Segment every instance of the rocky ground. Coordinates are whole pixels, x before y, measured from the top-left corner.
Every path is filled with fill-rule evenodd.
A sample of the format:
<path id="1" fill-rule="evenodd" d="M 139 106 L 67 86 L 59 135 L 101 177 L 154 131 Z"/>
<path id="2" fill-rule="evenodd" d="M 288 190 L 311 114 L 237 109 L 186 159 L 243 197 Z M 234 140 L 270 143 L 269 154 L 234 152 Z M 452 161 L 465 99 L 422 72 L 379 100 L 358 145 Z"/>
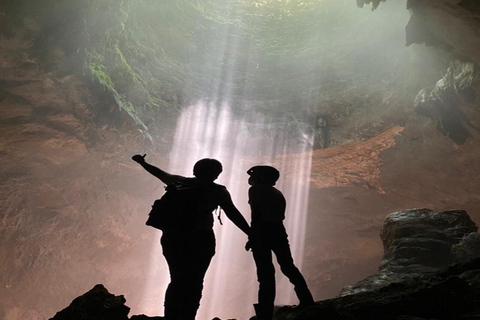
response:
<path id="1" fill-rule="evenodd" d="M 377 319 L 381 320 L 460 319 L 478 319 L 480 315 L 480 307 L 477 302 L 480 297 L 480 237 L 477 226 L 473 223 L 467 213 L 461 210 L 437 212 L 427 209 L 412 209 L 389 214 L 382 228 L 381 237 L 385 251 L 379 271 L 354 285 L 346 287 L 338 297 L 318 302 L 314 306 L 299 310 L 295 307 L 287 306 L 277 308 L 274 316 L 275 320 L 311 320 L 315 319 L 350 320 Z M 97 285 L 91 290 L 73 301 L 70 306 L 57 313 L 51 320 L 95 319 L 127 320 L 129 311 L 123 296 L 115 296 L 109 293 L 103 285 Z M 131 316 L 131 320 L 163 319 L 160 317 L 140 316 Z"/>

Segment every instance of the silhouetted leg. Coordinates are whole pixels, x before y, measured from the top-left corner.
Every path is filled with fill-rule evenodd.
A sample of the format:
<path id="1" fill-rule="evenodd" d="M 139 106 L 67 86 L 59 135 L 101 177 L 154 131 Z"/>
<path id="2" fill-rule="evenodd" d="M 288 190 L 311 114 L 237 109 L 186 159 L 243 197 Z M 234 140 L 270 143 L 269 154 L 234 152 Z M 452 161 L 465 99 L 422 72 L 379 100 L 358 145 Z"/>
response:
<path id="1" fill-rule="evenodd" d="M 252 248 L 253 255 L 257 270 L 257 279 L 259 283 L 258 304 L 256 307 L 257 317 L 261 320 L 270 320 L 273 314 L 274 301 L 276 292 L 275 291 L 275 270 L 272 261 L 272 256 L 271 249 L 266 246 L 258 245 Z"/>
<path id="2" fill-rule="evenodd" d="M 274 244 L 272 249 L 276 256 L 282 272 L 289 280 L 294 286 L 295 291 L 297 296 L 299 300 L 301 305 L 310 305 L 314 303 L 313 298 L 305 280 L 301 273 L 295 265 L 292 256 L 290 248 L 286 234 L 285 237 L 281 237 L 277 238 Z"/>
<path id="3" fill-rule="evenodd" d="M 196 231 L 186 235 L 178 234 L 164 234 L 161 241 L 164 255 L 168 263 L 170 275 L 170 281 L 165 294 L 164 312 L 166 320 L 194 320 L 198 309 L 203 287 L 203 280 L 211 260 L 215 252 L 215 240 L 213 231 Z"/>
<path id="4" fill-rule="evenodd" d="M 165 293 L 164 310 L 165 318 L 168 320 L 180 320 L 184 302 L 183 294 L 185 290 L 184 275 L 186 272 L 186 267 L 188 264 L 188 259 L 184 254 L 185 250 L 183 238 L 176 235 L 164 234 L 161 239 L 163 255 L 165 256 L 169 268 L 170 278 L 170 282 Z"/>
<path id="5" fill-rule="evenodd" d="M 212 258 L 215 253 L 215 240 L 213 232 L 198 231 L 191 239 L 192 241 L 190 246 L 191 252 L 191 259 L 189 259 L 188 270 L 185 275 L 187 290 L 185 290 L 186 298 L 183 313 L 185 315 L 185 319 L 194 319 L 199 308 L 202 295 L 204 278 Z"/>

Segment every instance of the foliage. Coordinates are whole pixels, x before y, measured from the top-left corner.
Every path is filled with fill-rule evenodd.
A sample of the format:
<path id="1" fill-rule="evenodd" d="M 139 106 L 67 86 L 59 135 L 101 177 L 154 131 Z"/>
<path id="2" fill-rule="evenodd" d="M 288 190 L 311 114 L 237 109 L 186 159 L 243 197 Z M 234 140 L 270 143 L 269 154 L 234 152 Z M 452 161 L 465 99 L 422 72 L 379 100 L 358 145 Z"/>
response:
<path id="1" fill-rule="evenodd" d="M 41 1 L 31 0 L 7 0 L 0 5 L 0 10 L 7 13 L 9 30 L 14 30 L 27 17 L 37 22 L 41 33 L 37 38 L 35 48 L 37 52 L 58 46 L 63 48 L 75 72 L 83 75 L 92 81 L 92 85 L 109 93 L 113 101 L 139 124 L 143 132 L 147 135 L 147 127 L 143 113 L 151 109 L 178 110 L 180 101 L 175 92 L 175 80 L 181 77 L 183 65 L 174 59 L 165 55 L 165 49 L 150 23 L 155 19 L 154 14 L 164 9 L 161 5 L 149 15 L 151 5 L 146 1 L 118 0 L 104 0 L 100 1 L 90 0 L 45 0 Z"/>
<path id="2" fill-rule="evenodd" d="M 367 81 L 374 83 L 391 71 L 390 66 L 398 53 L 400 46 L 386 45 L 383 51 L 367 49 L 365 43 L 376 33 L 375 26 L 365 27 L 366 19 L 350 18 L 360 11 L 350 0 L 189 0 L 163 1 L 139 0 L 5 0 L 0 5 L 0 10 L 9 12 L 8 17 L 21 22 L 23 16 L 28 16 L 38 21 L 42 34 L 36 46 L 59 46 L 63 48 L 75 72 L 82 74 L 98 89 L 109 94 L 114 102 L 137 122 L 145 133 L 158 125 L 151 119 L 176 113 L 190 101 L 217 99 L 221 101 L 227 99 L 235 105 L 245 105 L 251 102 L 266 105 L 274 101 L 280 105 L 298 104 L 299 96 L 314 100 L 328 94 L 327 100 L 340 93 L 348 85 Z M 390 34 L 384 32 L 379 41 L 388 43 Z M 398 39 L 401 44 L 404 32 L 402 27 Z"/>

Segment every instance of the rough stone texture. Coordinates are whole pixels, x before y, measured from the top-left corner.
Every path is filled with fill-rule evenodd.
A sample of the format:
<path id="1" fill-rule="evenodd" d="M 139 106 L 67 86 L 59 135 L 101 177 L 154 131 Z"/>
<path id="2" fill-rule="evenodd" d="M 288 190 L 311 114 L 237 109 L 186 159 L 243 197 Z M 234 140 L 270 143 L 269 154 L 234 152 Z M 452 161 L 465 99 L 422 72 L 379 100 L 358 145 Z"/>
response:
<path id="1" fill-rule="evenodd" d="M 467 57 L 477 64 L 480 63 L 480 58 L 477 53 L 480 46 L 480 36 L 477 31 L 479 24 L 478 17 L 480 14 L 480 9 L 477 1 L 465 0 L 449 0 L 445 1 L 427 0 L 408 0 L 408 8 L 414 11 L 414 15 L 419 15 L 419 19 L 424 21 L 424 31 L 420 30 L 421 34 L 416 36 L 414 41 L 409 39 L 409 31 L 414 32 L 419 31 L 417 27 L 407 28 L 407 44 L 412 43 L 430 42 L 435 39 L 434 43 L 428 43 L 435 45 L 435 42 L 443 43 L 446 48 L 450 48 L 453 52 L 463 57 Z M 465 37 L 470 40 L 464 41 Z M 457 36 L 461 33 L 462 37 Z"/>
<path id="2" fill-rule="evenodd" d="M 357 0 L 357 6 L 361 8 L 363 8 L 365 4 L 366 5 L 372 4 L 372 11 L 376 9 L 382 1 L 384 2 L 387 0 Z"/>
<path id="3" fill-rule="evenodd" d="M 151 244 L 157 242 L 158 234 L 144 228 L 146 213 L 159 186 L 135 178 L 138 169 L 130 159 L 134 152 L 146 146 L 140 133 L 114 107 L 98 112 L 98 102 L 79 77 L 48 72 L 25 52 L 31 45 L 31 29 L 21 29 L 13 38 L 0 38 L 0 237 L 2 244 L 0 251 L 0 319 L 46 319 L 78 295 L 100 282 L 118 292 L 141 297 L 143 275 L 148 267 L 148 259 L 140 259 L 139 255 L 145 257 L 151 253 Z M 133 175 L 121 175 L 126 167 Z M 142 187 L 152 191 L 145 195 Z M 149 152 L 149 157 L 155 158 L 155 152 Z M 138 197 L 144 200 L 131 200 Z"/>
<path id="4" fill-rule="evenodd" d="M 444 134 L 458 144 L 463 144 L 470 136 L 480 134 L 477 127 L 470 122 L 465 116 L 459 107 L 462 105 L 462 96 L 464 100 L 475 99 L 475 94 L 472 88 L 474 82 L 478 75 L 478 71 L 476 65 L 471 62 L 464 62 L 459 60 L 455 60 L 451 62 L 446 74 L 442 79 L 438 81 L 434 87 L 422 89 L 417 95 L 415 99 L 415 108 L 417 113 L 424 115 L 434 120 L 438 129 Z"/>
<path id="5" fill-rule="evenodd" d="M 345 295 L 366 291 L 370 291 L 384 287 L 394 283 L 401 283 L 409 279 L 417 278 L 421 275 L 439 270 L 453 264 L 463 263 L 480 256 L 480 237 L 476 226 L 465 211 L 457 210 L 443 211 L 439 212 L 427 209 L 412 209 L 388 214 L 381 232 L 381 237 L 384 247 L 384 255 L 380 265 L 379 272 L 352 286 L 345 287 L 340 294 Z"/>
<path id="6" fill-rule="evenodd" d="M 349 320 L 372 319 L 395 320 L 448 319 L 478 319 L 480 315 L 480 306 L 478 302 L 480 295 L 480 238 L 476 226 L 464 210 L 453 210 L 440 212 L 427 209 L 411 209 L 388 215 L 382 228 L 381 237 L 385 247 L 385 255 L 380 267 L 380 271 L 353 286 L 345 288 L 342 295 L 333 299 L 317 302 L 315 306 L 302 310 L 287 306 L 278 310 L 275 315 L 276 320 L 344 319 Z"/>
<path id="7" fill-rule="evenodd" d="M 478 112 L 474 112 L 477 97 L 480 87 L 478 80 L 478 70 L 480 43 L 480 37 L 478 32 L 480 12 L 478 2 L 453 0 L 440 2 L 428 0 L 410 0 L 407 7 L 413 12 L 406 29 L 406 35 L 407 45 L 424 43 L 437 48 L 444 53 L 446 62 L 450 64 L 445 76 L 432 87 L 421 90 L 416 97 L 415 106 L 418 112 L 433 119 L 438 129 L 457 143 L 463 143 L 472 135 L 478 139 L 480 131 L 477 125 L 478 121 Z"/>
<path id="8" fill-rule="evenodd" d="M 393 127 L 367 141 L 353 142 L 338 146 L 321 150 L 314 150 L 311 155 L 312 161 L 311 171 L 307 172 L 308 176 L 302 176 L 293 169 L 282 172 L 282 178 L 287 180 L 290 183 L 311 183 L 314 188 L 345 187 L 353 184 L 360 185 L 383 192 L 379 181 L 380 175 L 380 169 L 382 162 L 380 155 L 383 151 L 392 147 L 395 145 L 395 137 L 401 134 L 404 128 L 400 127 Z M 279 156 L 277 162 L 279 164 L 283 161 L 294 161 L 304 155 L 302 154 Z"/>
<path id="9" fill-rule="evenodd" d="M 103 285 L 99 284 L 83 295 L 73 300 L 69 306 L 55 315 L 55 316 L 49 320 L 127 320 L 130 309 L 125 305 L 126 299 L 122 296 L 111 295 Z"/>
<path id="10" fill-rule="evenodd" d="M 368 291 L 318 302 L 315 306 L 301 311 L 296 311 L 290 307 L 284 307 L 275 314 L 275 320 L 306 320 L 323 319 L 368 320 L 372 319 L 393 320 L 420 319 L 466 319 L 479 319 L 480 309 L 477 302 L 480 295 L 478 284 L 474 284 L 472 280 L 480 271 L 480 258 L 475 260 L 433 273 L 405 281 L 401 283 L 391 284 L 381 289 Z"/>
<path id="11" fill-rule="evenodd" d="M 406 45 L 423 44 L 436 48 L 445 64 L 450 64 L 445 76 L 435 84 L 421 90 L 417 95 L 415 106 L 418 112 L 433 119 L 438 129 L 457 143 L 461 144 L 472 135 L 478 139 L 480 132 L 479 127 L 475 124 L 479 121 L 477 96 L 480 91 L 480 84 L 478 80 L 478 65 L 480 61 L 480 35 L 478 31 L 480 24 L 480 6 L 477 0 L 450 0 L 446 1 L 428 0 L 407 0 L 407 8 L 411 11 L 411 16 L 406 28 Z M 381 0 L 358 0 L 357 4 L 361 7 L 365 4 L 372 3 L 372 9 L 377 8 Z M 455 82 L 461 82 L 468 79 L 464 84 L 469 84 L 461 88 Z"/>

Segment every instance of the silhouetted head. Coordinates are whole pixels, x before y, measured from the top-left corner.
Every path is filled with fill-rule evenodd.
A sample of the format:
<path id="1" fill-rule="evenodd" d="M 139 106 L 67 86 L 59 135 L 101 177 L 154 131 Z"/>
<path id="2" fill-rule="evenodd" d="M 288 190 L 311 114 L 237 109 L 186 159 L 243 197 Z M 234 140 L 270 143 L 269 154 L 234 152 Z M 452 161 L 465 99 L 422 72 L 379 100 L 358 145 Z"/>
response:
<path id="1" fill-rule="evenodd" d="M 275 168 L 270 166 L 255 166 L 251 168 L 246 172 L 250 175 L 249 181 L 248 181 L 250 185 L 267 185 L 274 186 L 280 175 L 279 171 Z"/>
<path id="2" fill-rule="evenodd" d="M 207 158 L 200 160 L 196 162 L 194 166 L 193 171 L 194 176 L 199 179 L 207 181 L 212 182 L 218 177 L 223 170 L 222 164 L 218 160 Z"/>

